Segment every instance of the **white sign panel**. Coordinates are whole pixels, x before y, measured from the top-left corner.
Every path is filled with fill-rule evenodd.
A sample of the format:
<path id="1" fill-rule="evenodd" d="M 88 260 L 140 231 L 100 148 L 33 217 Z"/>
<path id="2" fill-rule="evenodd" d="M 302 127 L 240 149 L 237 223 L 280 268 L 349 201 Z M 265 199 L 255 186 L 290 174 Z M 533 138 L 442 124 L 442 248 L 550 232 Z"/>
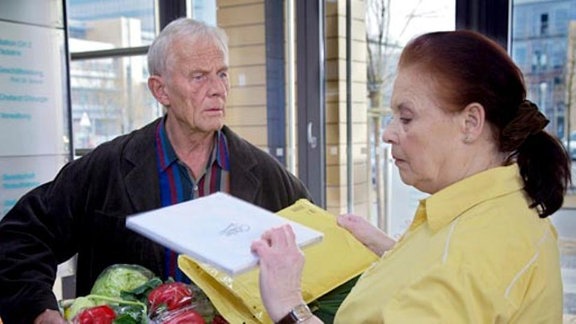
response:
<path id="1" fill-rule="evenodd" d="M 63 28 L 64 24 L 63 17 L 63 0 L 0 0 L 0 20 L 16 21 L 20 22 L 59 28 Z"/>
<path id="2" fill-rule="evenodd" d="M 0 220 L 14 206 L 18 199 L 27 192 L 43 183 L 50 181 L 61 167 L 68 159 L 68 155 L 61 155 L 59 156 L 20 157 L 4 158 L 0 157 Z"/>
<path id="3" fill-rule="evenodd" d="M 64 83 L 63 77 L 65 70 L 65 64 L 64 35 L 62 30 L 46 28 L 0 21 L 0 131 L 2 135 L 0 142 L 0 157 L 10 156 L 64 154 L 68 149 L 65 136 L 64 114 L 65 110 Z"/>

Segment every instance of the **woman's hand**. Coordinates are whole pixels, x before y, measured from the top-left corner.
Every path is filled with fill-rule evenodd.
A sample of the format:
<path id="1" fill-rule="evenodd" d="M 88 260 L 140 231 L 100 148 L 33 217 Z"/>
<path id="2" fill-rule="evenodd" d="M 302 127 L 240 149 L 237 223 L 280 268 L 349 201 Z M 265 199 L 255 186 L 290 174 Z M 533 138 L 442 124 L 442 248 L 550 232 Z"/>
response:
<path id="1" fill-rule="evenodd" d="M 260 274 L 260 290 L 263 303 L 269 315 L 273 322 L 277 322 L 290 312 L 291 309 L 304 302 L 301 291 L 301 280 L 304 263 L 304 255 L 295 242 L 295 235 L 290 225 L 285 224 L 280 227 L 271 229 L 267 231 L 262 235 L 261 239 L 253 242 L 251 250 L 259 256 Z"/>
<path id="2" fill-rule="evenodd" d="M 345 214 L 338 217 L 337 221 L 340 226 L 346 229 L 361 242 L 376 254 L 376 255 L 381 256 L 388 250 L 392 248 L 396 242 L 395 240 L 389 237 L 386 233 L 369 223 L 365 218 L 351 214 Z"/>

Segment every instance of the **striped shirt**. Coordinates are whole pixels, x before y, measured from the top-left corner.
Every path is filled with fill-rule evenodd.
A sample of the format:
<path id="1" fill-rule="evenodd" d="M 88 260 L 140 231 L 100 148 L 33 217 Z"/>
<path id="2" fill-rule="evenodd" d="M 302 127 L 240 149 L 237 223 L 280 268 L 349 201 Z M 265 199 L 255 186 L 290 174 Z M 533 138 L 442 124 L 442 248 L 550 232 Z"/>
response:
<path id="1" fill-rule="evenodd" d="M 229 192 L 229 174 L 230 166 L 228 149 L 226 137 L 220 130 L 215 133 L 213 149 L 211 155 L 203 172 L 195 179 L 191 171 L 178 157 L 168 138 L 164 124 L 165 118 L 164 121 L 158 124 L 155 138 L 160 185 L 161 201 L 162 206 L 168 206 L 181 202 L 205 196 L 220 191 L 225 192 Z M 165 269 L 166 277 L 171 277 L 178 281 L 188 282 L 190 280 L 177 268 L 177 254 L 166 248 L 165 259 Z"/>

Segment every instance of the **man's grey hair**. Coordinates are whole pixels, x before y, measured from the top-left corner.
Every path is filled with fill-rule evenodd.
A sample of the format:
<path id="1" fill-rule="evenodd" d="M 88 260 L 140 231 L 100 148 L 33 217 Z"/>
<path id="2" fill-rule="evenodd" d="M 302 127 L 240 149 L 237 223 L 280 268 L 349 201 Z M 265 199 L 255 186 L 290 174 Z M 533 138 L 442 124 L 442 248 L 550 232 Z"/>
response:
<path id="1" fill-rule="evenodd" d="M 221 48 L 226 58 L 228 57 L 228 38 L 225 32 L 221 29 L 215 26 L 208 25 L 203 22 L 187 18 L 179 18 L 169 23 L 159 34 L 149 47 L 148 54 L 148 67 L 150 75 L 162 75 L 166 70 L 166 61 L 170 56 L 173 42 L 178 39 L 183 38 L 187 38 L 191 41 L 202 38 L 213 39 L 215 43 Z"/>

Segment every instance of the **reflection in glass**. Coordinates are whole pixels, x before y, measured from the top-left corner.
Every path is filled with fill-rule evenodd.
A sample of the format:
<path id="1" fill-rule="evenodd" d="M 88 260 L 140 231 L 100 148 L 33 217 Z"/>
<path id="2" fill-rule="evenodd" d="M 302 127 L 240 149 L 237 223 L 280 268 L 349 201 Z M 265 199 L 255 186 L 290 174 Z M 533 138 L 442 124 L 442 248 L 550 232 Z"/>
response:
<path id="1" fill-rule="evenodd" d="M 103 142 L 141 127 L 163 113 L 147 90 L 147 65 L 145 55 L 125 56 L 120 55 L 73 60 L 70 65 L 70 75 L 74 145 L 76 149 L 91 149 Z M 68 4 L 69 18 L 69 47 L 71 53 L 96 53 L 107 50 L 124 49 L 149 45 L 155 36 L 154 1 L 128 0 L 120 1 L 69 0 Z"/>
<path id="2" fill-rule="evenodd" d="M 517 0 L 513 1 L 511 55 L 524 74 L 529 97 L 550 120 L 547 130 L 561 139 L 572 155 L 574 137 L 575 119 L 574 104 L 575 82 L 574 56 L 576 45 L 576 26 L 573 21 L 576 17 L 576 0 Z M 564 309 L 565 321 L 572 323 L 576 318 L 576 198 L 573 188 L 566 197 L 564 207 L 550 218 L 558 229 L 564 288 Z M 576 172 L 573 165 L 572 172 L 574 177 Z"/>
<path id="3" fill-rule="evenodd" d="M 150 94 L 147 87 L 147 77 L 145 56 L 132 56 L 130 57 L 110 58 L 72 61 L 70 68 L 72 94 L 72 112 L 74 135 L 74 147 L 86 149 L 92 148 L 105 141 L 145 125 L 149 122 L 162 114 L 162 110 Z"/>
<path id="4" fill-rule="evenodd" d="M 121 1 L 111 0 L 67 0 L 70 33 L 69 38 L 84 39 L 92 41 L 100 41 L 114 44 L 114 47 L 119 47 L 140 46 L 131 42 L 135 40 L 142 45 L 149 45 L 155 36 L 155 29 L 154 0 L 125 0 Z M 130 25 L 124 23 L 128 21 L 132 21 Z"/>
<path id="5" fill-rule="evenodd" d="M 382 135 L 389 118 L 392 87 L 396 71 L 396 66 L 401 50 L 410 39 L 422 33 L 441 30 L 453 30 L 455 26 L 455 0 L 430 1 L 408 0 L 403 1 L 375 0 L 367 0 L 366 6 L 367 79 L 368 105 L 368 153 L 371 163 L 370 171 L 371 182 L 370 198 L 371 204 L 370 219 L 381 228 L 390 232 L 399 233 L 405 229 L 407 220 L 411 219 L 417 206 L 417 200 L 423 198 L 424 194 L 411 187 L 404 185 L 400 180 L 397 169 L 393 166 L 389 146 L 382 142 Z"/>

